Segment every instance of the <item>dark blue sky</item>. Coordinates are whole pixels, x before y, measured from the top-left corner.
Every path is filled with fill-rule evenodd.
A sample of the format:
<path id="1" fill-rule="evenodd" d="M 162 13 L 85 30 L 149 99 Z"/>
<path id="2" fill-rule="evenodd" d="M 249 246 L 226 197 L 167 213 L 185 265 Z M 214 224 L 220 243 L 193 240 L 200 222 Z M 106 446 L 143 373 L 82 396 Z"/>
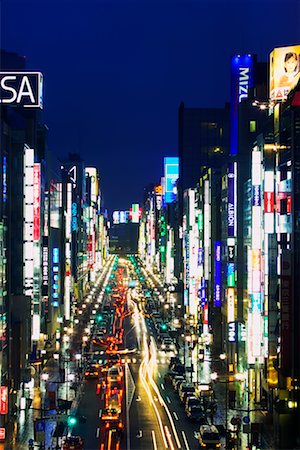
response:
<path id="1" fill-rule="evenodd" d="M 45 84 L 44 119 L 50 129 L 49 146 L 57 156 L 66 156 L 68 152 L 79 152 L 87 164 L 96 165 L 100 170 L 106 206 L 110 209 L 128 209 L 131 202 L 141 201 L 144 185 L 158 181 L 163 172 L 163 157 L 177 155 L 177 113 L 180 102 L 184 101 L 187 106 L 199 107 L 222 106 L 229 98 L 230 74 L 230 56 L 235 53 L 252 52 L 259 54 L 259 60 L 266 60 L 272 47 L 300 43 L 300 0 L 180 0 L 118 0 L 1 0 L 1 48 L 27 56 L 27 69 L 43 71 Z"/>

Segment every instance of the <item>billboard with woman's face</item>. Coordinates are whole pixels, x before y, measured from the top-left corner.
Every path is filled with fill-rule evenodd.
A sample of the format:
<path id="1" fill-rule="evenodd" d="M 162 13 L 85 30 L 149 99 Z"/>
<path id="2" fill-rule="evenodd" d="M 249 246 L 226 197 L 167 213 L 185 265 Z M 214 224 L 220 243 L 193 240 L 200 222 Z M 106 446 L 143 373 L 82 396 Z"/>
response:
<path id="1" fill-rule="evenodd" d="M 288 94 L 296 85 L 300 77 L 300 45 L 296 45 L 294 46 L 275 48 L 270 55 L 270 99 L 276 101 L 285 100 Z"/>

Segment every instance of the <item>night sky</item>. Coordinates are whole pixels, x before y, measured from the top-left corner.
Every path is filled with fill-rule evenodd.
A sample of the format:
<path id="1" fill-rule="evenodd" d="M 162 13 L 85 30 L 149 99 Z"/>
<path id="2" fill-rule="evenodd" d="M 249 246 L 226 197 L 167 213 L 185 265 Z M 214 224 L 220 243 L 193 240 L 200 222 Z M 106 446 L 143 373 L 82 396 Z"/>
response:
<path id="1" fill-rule="evenodd" d="M 270 51 L 276 46 L 300 43 L 300 0 L 219 0 L 147 0 L 107 0 L 1 0 L 1 48 L 27 56 L 27 70 L 40 70 L 44 75 L 44 120 L 49 128 L 49 147 L 58 157 L 67 156 L 68 152 L 79 152 L 87 165 L 95 165 L 100 169 L 105 205 L 109 210 L 128 209 L 131 203 L 142 201 L 143 186 L 158 181 L 163 173 L 163 156 L 177 156 L 177 125 L 178 107 L 181 101 L 192 107 L 222 107 L 229 98 L 230 74 L 230 56 L 235 53 L 257 53 L 260 61 L 267 60 Z"/>

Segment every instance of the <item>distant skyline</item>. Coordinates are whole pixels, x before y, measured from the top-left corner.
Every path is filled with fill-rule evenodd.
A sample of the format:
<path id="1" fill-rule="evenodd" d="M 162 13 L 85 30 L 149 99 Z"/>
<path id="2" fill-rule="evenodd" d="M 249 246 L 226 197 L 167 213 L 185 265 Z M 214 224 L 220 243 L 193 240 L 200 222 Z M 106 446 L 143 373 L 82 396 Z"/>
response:
<path id="1" fill-rule="evenodd" d="M 144 187 L 152 182 L 158 182 L 163 173 L 163 157 L 177 155 L 178 109 L 181 100 L 189 107 L 221 107 L 229 100 L 230 80 L 230 56 L 236 53 L 257 53 L 259 61 L 268 61 L 269 54 L 274 47 L 300 43 L 300 2 L 296 0 L 193 0 L 164 0 L 110 1 L 92 0 L 0 0 L 1 30 L 0 48 L 26 56 L 28 70 L 40 70 L 44 75 L 44 121 L 49 128 L 49 147 L 58 158 L 67 157 L 69 152 L 79 152 L 87 166 L 93 165 L 99 167 L 106 206 L 111 214 L 113 210 L 128 210 L 132 202 L 141 202 Z"/>

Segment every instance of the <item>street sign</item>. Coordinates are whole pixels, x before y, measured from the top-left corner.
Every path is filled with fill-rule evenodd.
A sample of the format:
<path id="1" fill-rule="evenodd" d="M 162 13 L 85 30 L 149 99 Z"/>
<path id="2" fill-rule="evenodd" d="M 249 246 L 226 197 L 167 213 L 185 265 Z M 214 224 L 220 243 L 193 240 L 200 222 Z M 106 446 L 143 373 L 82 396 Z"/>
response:
<path id="1" fill-rule="evenodd" d="M 5 440 L 6 434 L 6 429 L 3 427 L 1 427 L 0 430 L 0 441 L 1 441 Z"/>
<path id="2" fill-rule="evenodd" d="M 44 417 L 43 420 L 54 420 L 52 421 L 60 422 L 67 421 L 68 415 L 64 414 L 61 414 L 57 415 L 52 415 Z"/>
<path id="3" fill-rule="evenodd" d="M 44 420 L 40 419 L 36 419 L 34 422 L 34 437 L 36 442 L 39 443 L 43 443 L 45 440 L 45 431 L 46 425 Z"/>
<path id="4" fill-rule="evenodd" d="M 250 422 L 250 417 L 248 416 L 244 416 L 243 419 L 243 423 L 245 424 L 249 424 Z"/>

